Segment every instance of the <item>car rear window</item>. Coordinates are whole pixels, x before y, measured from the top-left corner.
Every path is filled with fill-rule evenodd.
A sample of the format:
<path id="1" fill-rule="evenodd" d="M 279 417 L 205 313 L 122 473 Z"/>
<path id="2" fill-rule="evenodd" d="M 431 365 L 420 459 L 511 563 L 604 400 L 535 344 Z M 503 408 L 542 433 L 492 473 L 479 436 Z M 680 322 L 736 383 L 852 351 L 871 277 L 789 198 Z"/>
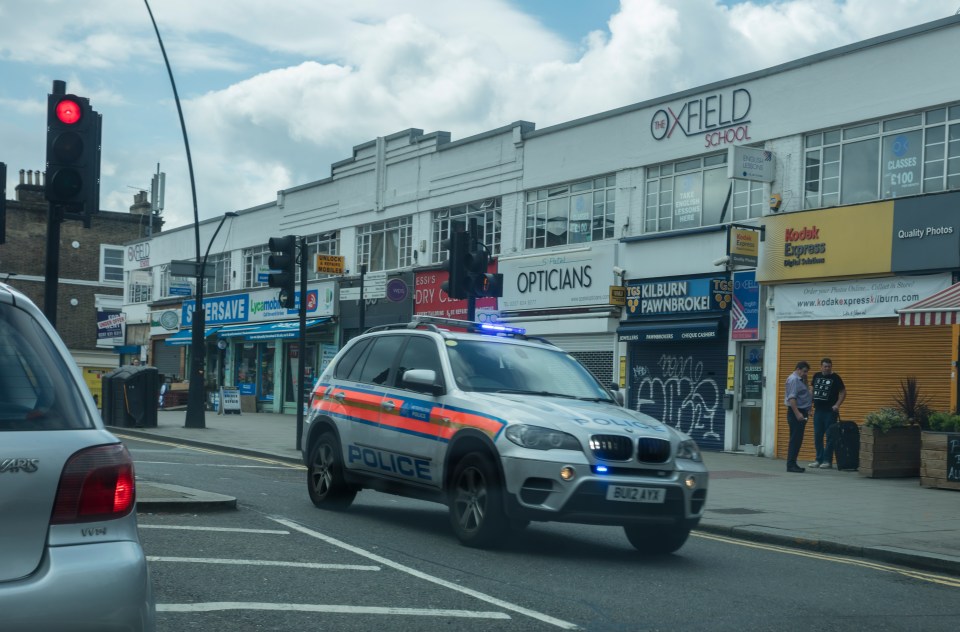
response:
<path id="1" fill-rule="evenodd" d="M 39 323 L 28 313 L 7 303 L 0 303 L 0 431 L 58 430 L 92 428 L 94 424 L 82 399 L 74 372 Z"/>

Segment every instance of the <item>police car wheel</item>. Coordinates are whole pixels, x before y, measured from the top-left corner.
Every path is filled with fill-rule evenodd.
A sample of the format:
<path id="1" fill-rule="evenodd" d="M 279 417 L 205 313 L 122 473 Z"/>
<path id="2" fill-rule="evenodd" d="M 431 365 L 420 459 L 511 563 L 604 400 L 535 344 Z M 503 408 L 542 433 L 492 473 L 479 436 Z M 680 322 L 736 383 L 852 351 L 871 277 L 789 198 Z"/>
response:
<path id="1" fill-rule="evenodd" d="M 315 506 L 325 509 L 339 510 L 348 509 L 358 491 L 346 483 L 344 479 L 338 441 L 332 433 L 323 433 L 316 442 L 311 451 L 308 470 L 308 489 L 310 497 Z"/>
<path id="2" fill-rule="evenodd" d="M 626 525 L 624 529 L 626 535 L 631 544 L 641 553 L 648 555 L 666 555 L 674 552 L 683 546 L 689 536 L 690 530 L 675 527 Z"/>
<path id="3" fill-rule="evenodd" d="M 501 490 L 496 472 L 489 458 L 479 453 L 470 453 L 460 460 L 455 469 L 449 494 L 450 522 L 457 537 L 464 545 L 480 548 L 487 547 L 502 541 L 508 522 L 503 506 L 503 500 Z"/>

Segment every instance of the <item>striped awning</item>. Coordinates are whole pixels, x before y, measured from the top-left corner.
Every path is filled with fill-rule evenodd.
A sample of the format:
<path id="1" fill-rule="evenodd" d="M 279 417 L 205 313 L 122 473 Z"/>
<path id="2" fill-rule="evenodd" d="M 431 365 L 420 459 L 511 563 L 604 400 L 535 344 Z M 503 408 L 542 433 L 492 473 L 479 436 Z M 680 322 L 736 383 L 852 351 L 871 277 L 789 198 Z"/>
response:
<path id="1" fill-rule="evenodd" d="M 960 323 L 960 283 L 958 283 L 904 308 L 898 309 L 900 325 L 950 325 Z"/>

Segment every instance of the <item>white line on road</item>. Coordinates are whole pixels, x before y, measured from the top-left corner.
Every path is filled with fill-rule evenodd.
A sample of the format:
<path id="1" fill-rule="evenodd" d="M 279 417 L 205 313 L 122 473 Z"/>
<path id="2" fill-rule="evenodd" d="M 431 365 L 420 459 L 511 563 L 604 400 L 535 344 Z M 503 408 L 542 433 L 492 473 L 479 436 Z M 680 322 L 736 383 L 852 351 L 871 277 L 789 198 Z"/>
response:
<path id="1" fill-rule="evenodd" d="M 371 614 L 450 617 L 481 619 L 511 619 L 508 614 L 501 612 L 492 612 L 457 610 L 380 607 L 371 607 L 340 605 L 296 604 L 234 602 L 207 602 L 205 603 L 168 604 L 157 604 L 156 608 L 157 612 L 206 612 L 230 610 L 246 610 L 315 612 L 353 614 Z"/>
<path id="2" fill-rule="evenodd" d="M 146 556 L 149 562 L 201 563 L 211 564 L 290 567 L 316 569 L 345 570 L 378 571 L 382 569 L 378 566 L 364 565 L 336 564 L 263 560 L 251 560 L 210 558 L 173 557 L 157 556 Z"/>
<path id="3" fill-rule="evenodd" d="M 208 527 L 177 525 L 154 525 L 141 523 L 137 526 L 141 529 L 155 529 L 176 530 L 199 531 L 227 532 L 236 533 L 251 533 L 260 534 L 289 535 L 290 531 L 282 530 L 250 529 L 240 528 Z"/>
<path id="4" fill-rule="evenodd" d="M 251 465 L 229 464 L 195 463 L 172 462 L 164 461 L 142 461 L 138 460 L 136 464 L 168 465 L 198 467 L 218 468 L 239 469 L 267 469 L 290 470 L 291 466 L 271 465 Z"/>
<path id="5" fill-rule="evenodd" d="M 385 566 L 390 567 L 418 578 L 470 596 L 494 605 L 541 621 L 563 629 L 576 630 L 579 626 L 521 606 L 507 602 L 485 594 L 430 575 L 386 558 L 369 552 L 332 537 L 302 526 L 292 521 L 283 518 L 268 517 L 272 520 L 287 527 L 349 551 Z"/>

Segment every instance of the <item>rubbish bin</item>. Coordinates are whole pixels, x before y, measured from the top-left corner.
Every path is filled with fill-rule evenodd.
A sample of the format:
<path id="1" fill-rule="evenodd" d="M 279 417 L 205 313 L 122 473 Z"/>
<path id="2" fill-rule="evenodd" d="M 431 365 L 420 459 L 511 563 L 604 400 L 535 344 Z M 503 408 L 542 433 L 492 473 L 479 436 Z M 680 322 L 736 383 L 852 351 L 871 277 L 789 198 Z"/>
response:
<path id="1" fill-rule="evenodd" d="M 159 393 L 159 373 L 157 367 L 141 366 L 124 366 L 107 374 L 102 377 L 102 417 L 106 425 L 118 427 L 157 427 L 157 405 Z"/>

